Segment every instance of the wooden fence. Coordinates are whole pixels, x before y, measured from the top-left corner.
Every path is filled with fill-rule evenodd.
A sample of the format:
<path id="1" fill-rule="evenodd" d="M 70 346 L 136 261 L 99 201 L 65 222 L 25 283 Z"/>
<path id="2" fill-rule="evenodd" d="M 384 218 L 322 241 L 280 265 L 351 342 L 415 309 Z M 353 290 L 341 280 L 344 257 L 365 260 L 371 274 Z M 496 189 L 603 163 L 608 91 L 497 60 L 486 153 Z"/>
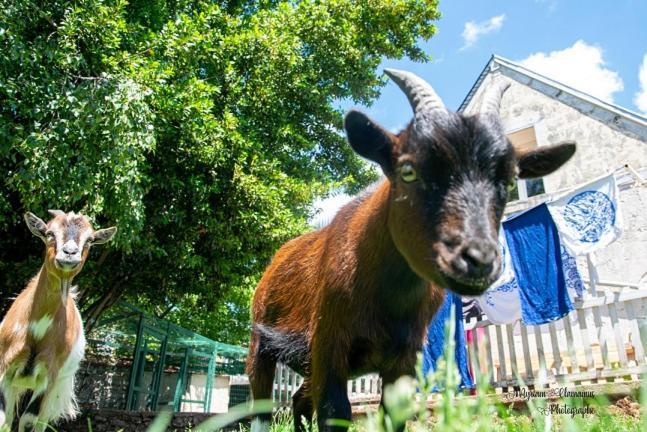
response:
<path id="1" fill-rule="evenodd" d="M 465 322 L 465 331 L 473 331 L 473 336 L 469 345 L 471 369 L 491 376 L 491 385 L 496 392 L 504 392 L 523 385 L 531 387 L 593 384 L 605 382 L 634 381 L 647 371 L 647 359 L 645 349 L 647 345 L 647 289 L 639 289 L 636 285 L 590 280 L 585 280 L 587 294 L 584 299 L 575 302 L 574 309 L 568 316 L 547 324 L 536 326 L 525 326 L 519 321 L 513 324 L 498 325 L 486 320 Z M 348 392 L 351 403 L 366 403 L 379 401 L 381 394 L 381 382 L 379 376 L 372 374 L 348 382 Z M 291 396 L 302 383 L 302 378 L 285 366 L 278 365 L 275 381 L 274 400 L 280 403 L 291 404 Z"/>

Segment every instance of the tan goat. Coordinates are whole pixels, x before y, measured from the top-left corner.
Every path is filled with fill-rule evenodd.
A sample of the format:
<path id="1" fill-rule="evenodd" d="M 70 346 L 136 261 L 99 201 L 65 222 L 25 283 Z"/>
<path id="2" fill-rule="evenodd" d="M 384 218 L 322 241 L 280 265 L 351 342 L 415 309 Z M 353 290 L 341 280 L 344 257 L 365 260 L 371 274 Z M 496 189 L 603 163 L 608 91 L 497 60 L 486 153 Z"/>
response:
<path id="1" fill-rule="evenodd" d="M 50 210 L 53 219 L 46 223 L 32 213 L 25 214 L 24 218 L 31 232 L 45 242 L 44 262 L 39 272 L 14 301 L 0 325 L 0 428 L 5 424 L 11 428 L 15 417 L 21 432 L 30 427 L 41 432 L 51 423 L 63 418 L 74 418 L 77 408 L 74 392 L 74 378 L 85 350 L 85 339 L 81 317 L 75 303 L 75 291 L 71 284 L 72 280 L 81 270 L 87 258 L 90 246 L 107 242 L 112 238 L 116 231 L 115 227 L 95 231 L 86 216 L 71 212 L 67 214 L 59 210 Z"/>

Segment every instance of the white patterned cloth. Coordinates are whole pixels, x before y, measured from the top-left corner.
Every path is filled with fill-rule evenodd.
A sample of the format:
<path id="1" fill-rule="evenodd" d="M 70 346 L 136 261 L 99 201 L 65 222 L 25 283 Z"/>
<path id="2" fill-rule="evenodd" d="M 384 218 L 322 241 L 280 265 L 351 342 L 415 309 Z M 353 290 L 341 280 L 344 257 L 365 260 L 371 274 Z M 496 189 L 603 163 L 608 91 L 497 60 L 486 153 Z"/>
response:
<path id="1" fill-rule="evenodd" d="M 561 243 L 565 245 L 568 250 L 578 255 L 584 255 L 602 249 L 614 241 L 620 236 L 622 229 L 622 218 L 618 202 L 619 194 L 614 174 L 609 174 L 575 190 L 548 204 L 548 208 L 560 234 Z"/>
<path id="2" fill-rule="evenodd" d="M 517 321 L 521 316 L 521 308 L 519 292 L 519 287 L 517 283 L 503 228 L 499 230 L 499 246 L 501 251 L 502 261 L 502 270 L 500 276 L 488 290 L 482 295 L 476 298 L 479 305 L 490 321 L 495 324 L 507 324 Z"/>

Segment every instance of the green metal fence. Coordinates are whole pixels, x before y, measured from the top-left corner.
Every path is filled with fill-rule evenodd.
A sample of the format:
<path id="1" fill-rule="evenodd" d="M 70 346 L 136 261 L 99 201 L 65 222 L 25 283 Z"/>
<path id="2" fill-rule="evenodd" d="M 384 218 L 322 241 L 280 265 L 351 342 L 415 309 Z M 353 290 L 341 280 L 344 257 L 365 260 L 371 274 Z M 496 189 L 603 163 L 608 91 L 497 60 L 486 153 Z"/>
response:
<path id="1" fill-rule="evenodd" d="M 88 343 L 85 360 L 79 375 L 77 390 L 80 404 L 94 408 L 157 411 L 162 409 L 185 410 L 209 412 L 212 400 L 212 391 L 215 377 L 222 375 L 238 375 L 244 373 L 244 363 L 247 353 L 246 349 L 217 342 L 163 320 L 153 317 L 126 303 L 120 303 L 105 313 L 101 321 L 87 337 Z"/>

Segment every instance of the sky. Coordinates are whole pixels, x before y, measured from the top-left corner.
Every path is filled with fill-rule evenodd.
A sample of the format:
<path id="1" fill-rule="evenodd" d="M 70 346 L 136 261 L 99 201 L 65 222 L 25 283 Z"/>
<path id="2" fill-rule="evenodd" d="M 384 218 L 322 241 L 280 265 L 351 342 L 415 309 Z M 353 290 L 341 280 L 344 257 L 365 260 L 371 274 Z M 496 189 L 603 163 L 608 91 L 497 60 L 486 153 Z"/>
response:
<path id="1" fill-rule="evenodd" d="M 493 54 L 499 55 L 572 87 L 635 112 L 647 115 L 647 0 L 440 0 L 439 7 L 442 17 L 436 22 L 437 32 L 429 41 L 422 41 L 421 46 L 433 59 L 428 63 L 415 63 L 408 59 L 383 61 L 381 66 L 402 69 L 416 73 L 432 85 L 450 109 L 456 110 Z M 358 108 L 394 133 L 400 131 L 413 116 L 405 96 L 390 80 L 382 91 L 380 98 L 369 107 L 341 103 L 342 109 Z M 315 224 L 321 220 L 328 220 L 349 197 L 343 194 L 314 202 L 322 210 L 314 219 Z"/>
<path id="2" fill-rule="evenodd" d="M 450 109 L 457 109 L 491 56 L 496 54 L 522 64 L 530 69 L 602 99 L 642 114 L 647 115 L 647 0 L 591 0 L 587 1 L 565 0 L 440 0 L 439 7 L 442 17 L 436 23 L 438 32 L 428 41 L 422 41 L 421 46 L 433 59 L 428 63 L 415 63 L 408 59 L 383 61 L 381 67 L 392 67 L 410 71 L 419 75 L 432 85 Z M 351 103 L 341 104 L 344 109 L 359 108 L 390 130 L 397 131 L 407 124 L 412 115 L 404 94 L 390 81 L 383 89 L 381 96 L 371 107 L 355 106 Z"/>

